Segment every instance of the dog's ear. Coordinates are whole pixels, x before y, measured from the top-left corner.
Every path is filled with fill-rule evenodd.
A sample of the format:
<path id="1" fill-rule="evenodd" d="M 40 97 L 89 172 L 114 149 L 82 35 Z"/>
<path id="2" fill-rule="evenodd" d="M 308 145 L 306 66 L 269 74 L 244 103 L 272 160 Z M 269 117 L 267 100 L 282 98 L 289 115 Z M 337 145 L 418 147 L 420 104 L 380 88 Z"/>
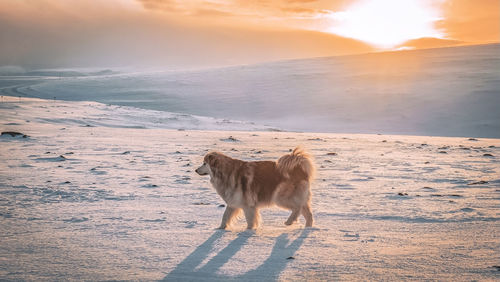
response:
<path id="1" fill-rule="evenodd" d="M 210 153 L 208 154 L 207 154 L 205 158 L 205 162 L 211 166 L 209 167 L 211 167 L 215 166 L 217 162 L 217 158 L 214 153 Z"/>
<path id="2" fill-rule="evenodd" d="M 209 163 L 209 164 L 213 161 L 214 157 L 213 154 L 209 154 L 208 156 L 207 154 L 207 163 Z"/>

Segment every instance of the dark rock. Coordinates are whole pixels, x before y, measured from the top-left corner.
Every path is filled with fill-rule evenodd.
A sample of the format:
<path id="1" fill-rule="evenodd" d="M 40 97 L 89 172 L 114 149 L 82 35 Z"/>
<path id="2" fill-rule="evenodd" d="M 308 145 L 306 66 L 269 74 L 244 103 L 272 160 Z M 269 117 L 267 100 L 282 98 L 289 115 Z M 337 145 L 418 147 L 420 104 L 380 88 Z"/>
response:
<path id="1" fill-rule="evenodd" d="M 488 184 L 488 182 L 483 180 L 475 182 L 473 182 L 466 185 L 475 185 Z"/>
<path id="2" fill-rule="evenodd" d="M 493 157 L 493 155 L 489 153 L 486 153 L 482 155 L 485 157 Z"/>
<path id="3" fill-rule="evenodd" d="M 6 131 L 1 133 L 2 137 L 4 135 L 10 135 L 11 137 L 15 137 L 22 136 L 22 138 L 26 138 L 29 137 L 29 136 L 19 132 L 10 131 Z"/>
<path id="4" fill-rule="evenodd" d="M 287 260 L 291 260 L 296 259 L 292 256 L 291 256 L 287 258 Z"/>
<path id="5" fill-rule="evenodd" d="M 225 204 L 221 204 L 217 207 L 222 207 L 220 208 L 227 206 Z"/>
<path id="6" fill-rule="evenodd" d="M 331 156 L 335 156 L 338 154 L 334 152 L 330 152 L 325 155 Z"/>

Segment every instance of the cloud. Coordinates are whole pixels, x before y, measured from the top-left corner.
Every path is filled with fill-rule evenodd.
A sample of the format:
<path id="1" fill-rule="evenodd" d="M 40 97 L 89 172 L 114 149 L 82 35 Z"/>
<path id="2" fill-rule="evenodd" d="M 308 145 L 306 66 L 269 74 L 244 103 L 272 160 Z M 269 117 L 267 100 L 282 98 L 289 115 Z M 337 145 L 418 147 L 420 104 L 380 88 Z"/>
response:
<path id="1" fill-rule="evenodd" d="M 155 10 L 173 11 L 177 11 L 179 9 L 174 1 L 166 0 L 138 0 L 138 2 L 142 4 L 146 9 Z"/>
<path id="2" fill-rule="evenodd" d="M 233 14 L 220 14 L 218 10 L 196 9 L 180 14 L 159 13 L 143 9 L 141 5 L 137 7 L 121 2 L 82 0 L 75 4 L 63 1 L 37 0 L 39 1 L 19 1 L 12 5 L 0 1 L 0 65 L 18 65 L 25 68 L 56 67 L 100 67 L 125 66 L 179 68 L 244 64 L 284 59 L 350 54 L 371 51 L 371 47 L 361 42 L 324 33 L 282 28 L 266 28 L 261 26 L 236 24 L 231 20 L 223 24 L 213 21 L 197 20 L 189 21 L 190 18 L 205 17 L 228 18 Z"/>
<path id="3" fill-rule="evenodd" d="M 444 15 L 444 19 L 437 23 L 437 27 L 443 30 L 449 38 L 475 43 L 486 42 L 500 42 L 500 1 L 496 0 L 483 0 L 479 1 L 461 0 L 449 0 L 443 3 L 442 8 Z"/>
<path id="4" fill-rule="evenodd" d="M 416 39 L 410 40 L 398 46 L 395 46 L 399 49 L 416 49 L 433 48 L 448 47 L 465 44 L 465 42 L 456 40 L 445 39 L 433 38 L 418 38 L 420 39 Z"/>
<path id="5" fill-rule="evenodd" d="M 307 3 L 316 2 L 319 0 L 286 0 L 286 2 L 291 3 Z"/>
<path id="6" fill-rule="evenodd" d="M 322 10 L 337 8 L 346 3 L 355 0 L 338 0 L 334 1 L 316 0 L 261 0 L 257 1 L 237 0 L 219 0 L 215 1 L 191 0 L 182 1 L 168 0 L 136 0 L 149 10 L 161 11 L 167 13 L 178 13 L 182 11 L 184 15 L 201 16 L 211 16 L 216 17 L 221 16 L 225 17 L 230 16 L 242 18 L 252 22 L 252 19 L 267 20 L 274 23 L 278 17 L 286 19 L 287 15 L 300 13 L 305 14 L 321 13 Z"/>
<path id="7" fill-rule="evenodd" d="M 328 0 L 306 1 L 264 0 L 249 1 L 243 0 L 114 0 L 105 1 L 91 0 L 68 1 L 58 0 L 17 0 L 13 1 L 0 1 L 0 65 L 16 65 L 27 68 L 73 66 L 136 66 L 193 67 L 251 63 L 285 59 L 349 54 L 371 52 L 373 48 L 359 41 L 310 30 L 327 30 L 329 23 L 323 17 L 342 10 L 343 6 L 355 0 Z M 447 17 L 437 25 L 447 35 L 447 39 L 471 42 L 498 41 L 498 2 L 494 0 L 473 1 L 463 0 L 448 0 L 442 6 Z M 419 41 L 420 46 L 431 43 Z M 432 41 L 432 45 L 444 43 Z M 484 6 L 469 3 L 484 3 Z"/>

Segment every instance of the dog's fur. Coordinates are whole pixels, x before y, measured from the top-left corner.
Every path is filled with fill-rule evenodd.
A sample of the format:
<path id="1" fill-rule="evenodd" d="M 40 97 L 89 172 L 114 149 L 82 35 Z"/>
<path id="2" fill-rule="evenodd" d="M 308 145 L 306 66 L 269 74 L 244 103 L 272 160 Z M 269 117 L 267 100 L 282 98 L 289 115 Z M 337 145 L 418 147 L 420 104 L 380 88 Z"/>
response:
<path id="1" fill-rule="evenodd" d="M 292 153 L 282 156 L 277 162 L 271 161 L 254 161 L 250 162 L 234 159 L 218 152 L 212 152 L 205 155 L 203 165 L 195 170 L 200 175 L 210 175 L 210 182 L 227 205 L 219 228 L 225 229 L 230 225 L 233 218 L 243 209 L 248 229 L 256 229 L 260 222 L 259 208 L 274 205 L 293 211 L 285 224 L 290 225 L 295 222 L 300 214 L 304 216 L 307 228 L 313 225 L 313 219 L 311 208 L 311 193 L 310 186 L 314 175 L 315 169 L 312 158 L 303 148 L 297 146 Z"/>

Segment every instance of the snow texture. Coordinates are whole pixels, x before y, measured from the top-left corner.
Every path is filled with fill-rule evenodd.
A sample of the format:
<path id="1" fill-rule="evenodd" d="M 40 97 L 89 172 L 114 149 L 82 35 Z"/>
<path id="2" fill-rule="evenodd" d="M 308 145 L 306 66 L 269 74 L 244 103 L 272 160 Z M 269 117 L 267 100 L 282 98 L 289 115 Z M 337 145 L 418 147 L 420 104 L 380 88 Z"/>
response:
<path id="1" fill-rule="evenodd" d="M 399 134 L 430 136 L 444 136 L 500 138 L 500 55 L 500 43 L 487 45 L 379 53 L 275 62 L 263 64 L 190 71 L 160 71 L 138 72 L 131 69 L 118 72 L 114 70 L 81 69 L 41 70 L 24 71 L 9 67 L 4 70 L 5 75 L 0 77 L 0 89 L 4 95 L 78 101 L 95 101 L 103 103 L 193 115 L 249 121 L 291 131 L 348 133 Z"/>
<path id="2" fill-rule="evenodd" d="M 24 133 L 26 137 L 5 135 L 0 136 L 0 280 L 128 280 L 207 281 L 235 280 L 239 281 L 362 280 L 444 280 L 463 281 L 500 279 L 500 190 L 500 139 L 410 136 L 276 132 L 254 124 L 159 112 L 128 107 L 111 106 L 93 102 L 67 102 L 3 96 L 0 106 L 0 130 Z M 256 232 L 246 231 L 244 221 L 240 220 L 230 231 L 216 230 L 223 212 L 222 201 L 211 187 L 207 178 L 193 173 L 207 151 L 214 150 L 245 160 L 275 160 L 299 144 L 303 145 L 315 156 L 318 172 L 313 188 L 314 228 L 305 229 L 303 219 L 291 226 L 284 225 L 288 212 L 274 208 L 263 210 L 263 224 Z M 187 130 L 208 128 L 216 130 Z"/>

